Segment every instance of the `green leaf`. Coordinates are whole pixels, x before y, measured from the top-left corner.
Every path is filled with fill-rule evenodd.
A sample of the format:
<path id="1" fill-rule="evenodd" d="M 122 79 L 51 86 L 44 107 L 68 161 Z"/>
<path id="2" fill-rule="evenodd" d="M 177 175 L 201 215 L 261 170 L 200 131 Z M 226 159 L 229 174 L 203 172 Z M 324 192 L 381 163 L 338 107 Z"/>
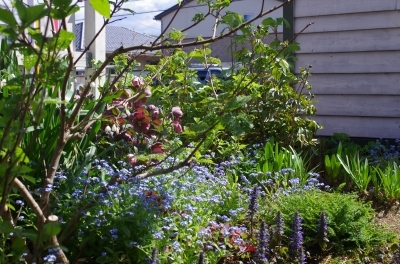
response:
<path id="1" fill-rule="evenodd" d="M 109 19 L 110 19 L 110 14 L 111 10 L 110 9 L 110 5 L 108 1 L 109 0 L 90 0 L 90 3 L 94 10 L 103 16 Z"/>
<path id="2" fill-rule="evenodd" d="M 21 237 L 17 237 L 13 240 L 12 245 L 12 249 L 15 254 L 16 252 L 16 255 L 20 255 L 20 254 L 24 253 L 25 249 L 25 242 Z"/>
<path id="3" fill-rule="evenodd" d="M 36 232 L 35 232 L 32 230 L 26 230 L 22 232 L 21 235 L 21 236 L 25 237 L 29 240 L 33 242 L 36 242 L 37 238 L 37 236 Z"/>
<path id="4" fill-rule="evenodd" d="M 51 238 L 49 237 L 55 236 L 60 233 L 61 230 L 60 223 L 56 222 L 49 222 L 45 224 L 43 229 L 43 233 L 46 238 Z"/>
<path id="5" fill-rule="evenodd" d="M 25 7 L 25 5 L 21 2 L 23 1 L 16 1 L 15 6 L 17 10 L 20 19 L 22 23 L 23 28 L 27 27 L 34 22 L 41 19 L 42 18 L 46 15 L 48 10 L 44 8 L 47 7 L 43 4 L 35 5 L 29 7 Z"/>
<path id="6" fill-rule="evenodd" d="M 36 179 L 34 177 L 26 175 L 22 176 L 23 179 L 24 177 L 24 179 L 29 181 L 30 182 L 34 184 L 36 183 Z"/>
<path id="7" fill-rule="evenodd" d="M 54 6 L 60 8 L 64 9 L 68 8 L 68 7 L 72 2 L 72 0 L 53 0 L 53 2 Z"/>
<path id="8" fill-rule="evenodd" d="M 65 18 L 79 11 L 80 9 L 80 7 L 78 6 L 74 6 L 73 8 L 63 9 L 64 8 L 57 9 L 53 9 L 51 12 L 51 17 L 55 19 L 59 19 L 60 20 Z"/>
<path id="9" fill-rule="evenodd" d="M 168 37 L 172 39 L 177 42 L 183 40 L 185 38 L 186 34 L 185 34 L 181 31 L 175 29 L 171 29 L 173 30 L 168 34 Z"/>
<path id="10" fill-rule="evenodd" d="M 129 237 L 131 234 L 130 230 L 125 226 L 122 226 L 121 229 L 124 233 L 125 235 Z"/>
<path id="11" fill-rule="evenodd" d="M 23 64 L 26 69 L 29 70 L 33 67 L 34 67 L 37 61 L 38 57 L 36 54 L 31 54 L 33 55 L 25 55 L 23 58 Z"/>
<path id="12" fill-rule="evenodd" d="M 25 165 L 21 165 L 13 167 L 12 172 L 18 174 L 25 174 L 31 172 L 32 170 L 31 168 Z M 35 183 L 35 182 L 36 181 L 32 182 Z"/>
<path id="13" fill-rule="evenodd" d="M 8 10 L 0 8 L 0 21 L 2 21 L 15 30 L 17 27 L 17 23 L 13 14 L 13 13 Z"/>
<path id="14" fill-rule="evenodd" d="M 15 150 L 15 155 L 17 159 L 17 162 L 20 162 L 29 163 L 29 159 L 25 153 L 24 152 L 22 148 L 17 147 Z"/>
<path id="15" fill-rule="evenodd" d="M 4 221 L 0 223 L 0 233 L 6 234 L 10 234 L 11 233 L 14 231 L 14 226 L 13 228 L 12 224 L 8 221 L 1 220 Z"/>
<path id="16" fill-rule="evenodd" d="M 225 110 L 229 111 L 237 109 L 241 107 L 250 101 L 253 98 L 250 96 L 239 96 L 231 99 L 227 102 L 225 106 Z"/>
<path id="17" fill-rule="evenodd" d="M 67 49 L 68 47 L 75 37 L 74 33 L 66 31 L 66 30 L 61 29 L 57 34 L 58 34 L 58 40 L 56 41 L 57 45 L 57 49 L 63 50 L 61 49 Z"/>
<path id="18" fill-rule="evenodd" d="M 48 97 L 44 99 L 43 102 L 45 104 L 58 104 L 65 103 L 67 102 L 63 101 L 59 98 L 52 98 Z"/>

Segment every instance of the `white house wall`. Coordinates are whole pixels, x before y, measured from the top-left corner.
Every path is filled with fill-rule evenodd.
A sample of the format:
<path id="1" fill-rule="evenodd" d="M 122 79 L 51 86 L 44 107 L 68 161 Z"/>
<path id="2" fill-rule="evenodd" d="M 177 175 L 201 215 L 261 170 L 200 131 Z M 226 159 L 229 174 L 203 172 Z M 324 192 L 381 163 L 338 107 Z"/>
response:
<path id="1" fill-rule="evenodd" d="M 182 30 L 192 24 L 193 24 L 192 20 L 196 13 L 202 13 L 206 14 L 209 8 L 203 4 L 198 4 L 196 0 L 184 5 L 184 7 L 178 13 L 168 28 L 167 33 L 174 29 Z M 247 15 L 251 14 L 256 16 L 260 13 L 262 6 L 262 0 L 243 0 L 241 1 L 236 1 L 232 2 L 227 10 L 238 13 L 243 15 Z M 193 38 L 198 36 L 209 37 L 213 36 L 213 26 L 215 22 L 215 17 L 210 16 L 188 31 L 187 38 Z M 163 31 L 166 28 L 176 12 L 175 10 L 162 18 L 161 26 Z M 275 0 L 266 0 L 264 6 L 264 12 L 282 3 Z M 270 16 L 269 17 L 277 18 L 283 16 L 283 12 L 281 8 L 264 17 Z M 217 30 L 216 36 L 220 35 L 222 30 L 224 29 L 224 26 L 219 26 Z M 262 19 L 255 21 L 256 25 L 260 23 Z M 226 11 L 221 13 L 224 15 Z M 283 30 L 279 29 L 280 33 Z"/>

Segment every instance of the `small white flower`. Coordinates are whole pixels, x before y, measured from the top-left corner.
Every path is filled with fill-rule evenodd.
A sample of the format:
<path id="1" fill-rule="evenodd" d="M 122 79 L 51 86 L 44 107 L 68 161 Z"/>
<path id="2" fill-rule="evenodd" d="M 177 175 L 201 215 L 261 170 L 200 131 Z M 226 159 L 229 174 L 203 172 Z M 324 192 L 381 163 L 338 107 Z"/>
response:
<path id="1" fill-rule="evenodd" d="M 117 128 L 115 124 L 113 124 L 111 128 L 111 131 L 116 132 Z"/>
<path id="2" fill-rule="evenodd" d="M 16 75 L 12 74 L 10 76 L 12 79 L 16 77 L 14 76 Z"/>
<path id="3" fill-rule="evenodd" d="M 91 81 L 90 86 L 93 90 L 96 86 L 97 85 L 93 82 L 92 83 Z"/>
<path id="4" fill-rule="evenodd" d="M 4 78 L 0 83 L 0 88 L 2 88 L 6 85 L 6 81 Z"/>
<path id="5" fill-rule="evenodd" d="M 112 130 L 110 126 L 106 126 L 105 129 L 106 134 L 107 133 L 110 133 Z"/>

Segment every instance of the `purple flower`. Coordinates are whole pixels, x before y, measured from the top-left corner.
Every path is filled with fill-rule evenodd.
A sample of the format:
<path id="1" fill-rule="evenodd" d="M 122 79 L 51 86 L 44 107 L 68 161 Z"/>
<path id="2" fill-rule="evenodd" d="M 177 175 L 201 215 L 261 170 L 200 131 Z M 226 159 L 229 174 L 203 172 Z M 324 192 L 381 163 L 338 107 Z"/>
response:
<path id="1" fill-rule="evenodd" d="M 51 184 L 47 184 L 46 188 L 44 189 L 46 193 L 47 192 L 51 192 L 53 189 L 53 185 Z"/>
<path id="2" fill-rule="evenodd" d="M 57 257 L 55 255 L 51 254 L 48 255 L 43 258 L 43 260 L 48 262 L 52 262 L 56 261 Z"/>
<path id="3" fill-rule="evenodd" d="M 252 190 L 250 196 L 250 201 L 248 209 L 248 214 L 251 219 L 252 219 L 257 211 L 258 207 L 257 198 L 258 200 L 258 187 L 259 186 L 255 185 Z"/>
<path id="4" fill-rule="evenodd" d="M 301 264 L 305 263 L 305 256 L 303 246 L 303 240 L 302 223 L 302 219 L 297 210 L 293 218 L 293 231 L 292 235 L 290 239 L 290 254 L 294 262 Z"/>
<path id="5" fill-rule="evenodd" d="M 16 200 L 16 204 L 23 206 L 24 204 L 25 203 L 21 200 Z"/>
<path id="6" fill-rule="evenodd" d="M 153 248 L 152 252 L 151 261 L 150 259 L 150 264 L 155 264 L 159 263 L 159 261 L 157 257 L 157 253 L 158 253 L 156 248 Z"/>
<path id="7" fill-rule="evenodd" d="M 258 239 L 258 249 L 257 247 L 255 262 L 258 264 L 268 263 L 268 258 L 266 257 L 266 253 L 268 253 L 269 235 L 264 221 L 262 221 L 260 227 L 259 235 Z"/>
<path id="8" fill-rule="evenodd" d="M 279 237 L 282 237 L 284 233 L 283 229 L 284 221 L 281 211 L 278 211 L 276 219 L 277 228 L 276 232 Z"/>
<path id="9" fill-rule="evenodd" d="M 205 264 L 204 253 L 202 250 L 199 254 L 198 261 L 197 263 L 200 264 Z"/>
<path id="10" fill-rule="evenodd" d="M 317 229 L 317 237 L 320 242 L 329 242 L 328 237 L 327 239 L 328 231 L 328 223 L 327 218 L 325 212 L 321 212 L 320 215 L 318 222 Z"/>

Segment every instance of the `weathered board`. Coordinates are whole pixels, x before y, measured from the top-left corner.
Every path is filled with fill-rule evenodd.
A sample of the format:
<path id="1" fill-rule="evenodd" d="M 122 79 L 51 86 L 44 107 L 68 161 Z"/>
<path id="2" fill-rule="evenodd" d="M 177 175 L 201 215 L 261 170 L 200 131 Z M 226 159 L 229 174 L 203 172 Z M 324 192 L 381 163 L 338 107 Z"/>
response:
<path id="1" fill-rule="evenodd" d="M 315 98 L 316 102 L 315 103 L 318 115 L 347 116 L 372 117 L 378 117 L 382 116 L 389 117 L 400 117 L 400 107 L 394 107 L 396 106 L 400 106 L 400 96 L 388 95 L 377 95 L 373 96 L 369 95 L 317 95 Z"/>
<path id="2" fill-rule="evenodd" d="M 313 118 L 325 127 L 321 130 L 319 130 L 317 134 L 323 136 L 330 136 L 336 133 L 345 133 L 353 137 L 378 138 L 394 138 L 392 139 L 400 138 L 400 118 L 374 117 L 357 117 L 335 116 L 318 116 Z"/>
<path id="3" fill-rule="evenodd" d="M 359 95 L 400 95 L 400 72 L 398 73 L 379 73 L 341 74 L 312 74 L 309 79 L 309 81 L 312 85 L 312 93 L 321 95 L 336 95 L 341 94 L 346 95 L 350 94 Z"/>
<path id="4" fill-rule="evenodd" d="M 336 14 L 342 14 L 381 11 L 394 10 L 399 8 L 399 0 L 385 0 L 381 1 L 377 0 L 336 0 L 332 1 L 320 0 L 294 0 L 295 15 L 296 17 L 313 16 L 322 16 Z"/>
<path id="5" fill-rule="evenodd" d="M 294 28 L 295 32 L 299 32 L 309 23 L 314 22 L 314 24 L 308 27 L 305 31 L 306 33 L 317 32 L 346 31 L 368 29 L 376 29 L 395 28 L 400 26 L 400 10 L 392 10 L 394 11 L 380 12 L 358 13 L 338 15 L 325 16 L 307 17 L 295 18 L 294 24 Z"/>
<path id="6" fill-rule="evenodd" d="M 392 50 L 399 50 L 400 46 L 400 27 L 396 28 L 384 29 L 376 29 L 353 31 L 345 31 L 308 33 L 300 34 L 296 39 L 297 42 L 302 43 L 301 50 L 296 53 L 312 53 L 341 52 L 345 51 L 348 52 L 369 51 Z"/>
<path id="7" fill-rule="evenodd" d="M 298 60 L 295 65 L 296 66 L 295 71 L 298 72 L 298 67 L 308 67 L 308 65 L 312 65 L 312 72 L 317 73 L 396 73 L 400 71 L 400 51 L 373 51 L 369 52 L 360 52 L 348 53 L 344 52 L 340 53 L 327 53 L 305 54 L 295 54 Z"/>

